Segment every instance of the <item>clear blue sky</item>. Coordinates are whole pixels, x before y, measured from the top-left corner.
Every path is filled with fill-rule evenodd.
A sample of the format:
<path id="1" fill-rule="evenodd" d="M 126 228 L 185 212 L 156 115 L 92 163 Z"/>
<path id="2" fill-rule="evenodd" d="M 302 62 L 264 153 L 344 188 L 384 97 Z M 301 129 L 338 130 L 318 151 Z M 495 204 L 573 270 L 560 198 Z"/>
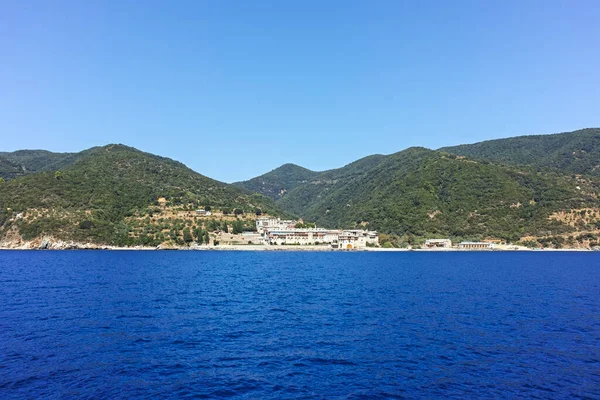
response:
<path id="1" fill-rule="evenodd" d="M 0 151 L 37 147 L 54 151 L 77 151 L 97 145 L 122 143 L 181 161 L 200 173 L 226 182 L 248 179 L 289 161 L 316 170 L 335 168 L 369 154 L 394 152 L 416 145 L 431 148 L 515 135 L 559 132 L 600 125 L 600 1 L 588 1 L 358 1 L 239 1 L 12 1 L 0 0 Z"/>

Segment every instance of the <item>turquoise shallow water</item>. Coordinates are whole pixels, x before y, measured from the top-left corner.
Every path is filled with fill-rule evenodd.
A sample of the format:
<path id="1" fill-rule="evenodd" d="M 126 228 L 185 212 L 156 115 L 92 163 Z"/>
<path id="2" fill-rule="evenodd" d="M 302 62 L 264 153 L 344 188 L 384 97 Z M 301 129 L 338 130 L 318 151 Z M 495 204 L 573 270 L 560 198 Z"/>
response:
<path id="1" fill-rule="evenodd" d="M 346 253 L 278 252 L 132 252 L 86 251 L 44 252 L 0 251 L 0 398 L 403 398 L 597 398 L 600 393 L 600 253 Z"/>

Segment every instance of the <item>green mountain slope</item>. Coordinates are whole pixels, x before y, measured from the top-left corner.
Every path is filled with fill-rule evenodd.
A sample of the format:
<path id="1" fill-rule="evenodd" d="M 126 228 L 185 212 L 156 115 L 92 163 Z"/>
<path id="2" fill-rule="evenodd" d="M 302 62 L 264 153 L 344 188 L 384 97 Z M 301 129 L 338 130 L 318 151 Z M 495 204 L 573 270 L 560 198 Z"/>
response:
<path id="1" fill-rule="evenodd" d="M 278 203 L 282 208 L 296 215 L 303 216 L 307 216 L 306 212 L 310 208 L 317 202 L 329 195 L 331 190 L 351 184 L 353 182 L 363 179 L 366 173 L 377 167 L 386 157 L 382 155 L 372 155 L 358 160 L 343 167 L 322 172 L 315 176 L 309 181 L 297 187 L 289 192 L 286 196 L 281 198 Z"/>
<path id="2" fill-rule="evenodd" d="M 235 185 L 249 191 L 262 194 L 277 201 L 283 199 L 287 193 L 300 186 L 304 188 L 302 192 L 298 192 L 296 196 L 307 191 L 307 182 L 314 184 L 323 181 L 344 181 L 348 179 L 352 179 L 377 165 L 386 156 L 380 155 L 371 155 L 358 160 L 341 168 L 318 172 L 312 171 L 293 164 L 286 164 L 268 173 L 247 181 L 233 183 Z M 304 210 L 300 207 L 294 207 L 295 202 L 287 204 L 289 210 L 298 213 Z"/>
<path id="3" fill-rule="evenodd" d="M 5 180 L 12 179 L 18 176 L 21 176 L 25 174 L 21 166 L 18 165 L 3 157 L 0 157 L 0 178 Z"/>
<path id="4" fill-rule="evenodd" d="M 233 185 L 251 192 L 259 193 L 272 199 L 276 200 L 283 196 L 288 191 L 302 184 L 315 177 L 320 172 L 315 172 L 293 164 L 285 164 L 265 174 L 246 181 L 232 183 Z"/>
<path id="5" fill-rule="evenodd" d="M 79 153 L 56 153 L 44 150 L 20 150 L 13 152 L 0 152 L 0 159 L 4 159 L 18 167 L 20 171 L 17 176 L 29 174 L 44 171 L 53 171 L 61 169 L 73 164 L 79 156 Z M 4 165 L 0 164 L 0 175 L 5 171 Z M 13 176 L 8 177 L 12 178 Z"/>
<path id="6" fill-rule="evenodd" d="M 131 222 L 127 219 L 157 212 L 158 200 L 164 198 L 170 207 L 179 207 L 192 210 L 199 206 L 210 206 L 214 209 L 237 209 L 253 213 L 258 207 L 264 212 L 279 214 L 271 200 L 259 195 L 249 195 L 232 186 L 210 179 L 191 170 L 179 162 L 139 151 L 123 145 L 111 145 L 89 149 L 78 154 L 77 159 L 73 164 L 57 172 L 41 172 L 0 183 L 0 226 L 4 226 L 0 234 L 12 232 L 16 224 L 26 240 L 46 234 L 61 238 L 122 245 L 138 243 L 131 239 Z M 14 213 L 22 213 L 24 218 L 15 220 Z"/>
<path id="7" fill-rule="evenodd" d="M 529 165 L 540 170 L 551 169 L 572 173 L 600 176 L 600 128 L 591 128 L 570 132 L 557 134 L 526 136 L 486 141 L 478 143 L 448 147 L 439 150 L 471 158 L 486 159 L 498 163 L 517 165 Z"/>
<path id="8" fill-rule="evenodd" d="M 528 235 L 549 235 L 567 233 L 571 227 L 549 218 L 556 211 L 598 207 L 598 185 L 597 181 L 583 180 L 557 174 L 542 174 L 529 169 L 507 167 L 472 160 L 422 148 L 413 148 L 381 158 L 359 172 L 341 169 L 328 179 L 321 175 L 309 182 L 295 188 L 279 201 L 278 205 L 322 226 L 364 227 L 399 236 L 425 237 L 444 236 L 466 239 L 480 239 L 486 237 L 495 237 L 512 241 Z"/>

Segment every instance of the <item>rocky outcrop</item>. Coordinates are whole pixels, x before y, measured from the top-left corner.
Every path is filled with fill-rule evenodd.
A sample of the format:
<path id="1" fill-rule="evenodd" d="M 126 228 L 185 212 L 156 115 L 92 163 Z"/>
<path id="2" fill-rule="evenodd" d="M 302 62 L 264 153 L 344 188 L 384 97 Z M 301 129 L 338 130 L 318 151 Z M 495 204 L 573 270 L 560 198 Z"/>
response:
<path id="1" fill-rule="evenodd" d="M 45 237 L 41 239 L 39 238 L 29 241 L 25 241 L 20 238 L 13 238 L 0 241 L 0 248 L 3 249 L 30 250 L 54 250 L 99 249 L 119 249 L 116 247 L 91 243 L 84 243 L 69 241 L 56 240 L 51 237 Z"/>

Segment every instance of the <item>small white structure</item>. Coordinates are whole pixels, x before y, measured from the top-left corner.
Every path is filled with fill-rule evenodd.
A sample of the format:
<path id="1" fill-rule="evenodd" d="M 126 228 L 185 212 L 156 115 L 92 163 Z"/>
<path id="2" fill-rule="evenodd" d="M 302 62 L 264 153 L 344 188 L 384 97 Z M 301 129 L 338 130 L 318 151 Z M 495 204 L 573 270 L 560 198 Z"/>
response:
<path id="1" fill-rule="evenodd" d="M 452 243 L 450 239 L 427 239 L 424 246 L 426 248 L 450 248 L 452 247 Z"/>
<path id="2" fill-rule="evenodd" d="M 495 246 L 494 243 L 486 242 L 462 242 L 458 244 L 460 249 L 481 250 L 490 249 L 494 249 Z"/>

